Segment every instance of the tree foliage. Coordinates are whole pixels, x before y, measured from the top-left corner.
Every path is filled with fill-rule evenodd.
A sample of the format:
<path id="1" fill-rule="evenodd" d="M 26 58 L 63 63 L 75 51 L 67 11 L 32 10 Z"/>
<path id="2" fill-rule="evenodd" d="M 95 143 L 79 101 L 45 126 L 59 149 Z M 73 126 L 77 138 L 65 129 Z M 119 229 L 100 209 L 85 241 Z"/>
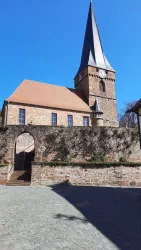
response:
<path id="1" fill-rule="evenodd" d="M 124 109 L 121 110 L 121 113 L 118 114 L 119 126 L 122 127 L 127 127 L 132 128 L 137 127 L 137 116 L 134 112 L 128 113 L 125 112 L 130 109 L 135 105 L 136 101 L 131 101 L 133 102 L 130 102 L 126 104 Z"/>

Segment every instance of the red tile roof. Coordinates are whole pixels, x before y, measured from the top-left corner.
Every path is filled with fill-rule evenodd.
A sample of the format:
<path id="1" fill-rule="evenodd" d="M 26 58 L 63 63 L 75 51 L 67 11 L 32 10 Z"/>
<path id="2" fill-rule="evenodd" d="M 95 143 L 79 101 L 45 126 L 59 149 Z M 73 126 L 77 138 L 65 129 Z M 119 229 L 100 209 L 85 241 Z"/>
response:
<path id="1" fill-rule="evenodd" d="M 62 109 L 78 111 L 85 112 L 92 112 L 88 105 L 87 105 L 83 99 L 83 97 L 82 92 L 72 89 L 67 88 L 39 82 L 28 80 L 24 80 L 15 91 L 6 101 L 8 101 L 18 103 L 26 104 L 38 106 L 42 106 L 46 107 Z"/>

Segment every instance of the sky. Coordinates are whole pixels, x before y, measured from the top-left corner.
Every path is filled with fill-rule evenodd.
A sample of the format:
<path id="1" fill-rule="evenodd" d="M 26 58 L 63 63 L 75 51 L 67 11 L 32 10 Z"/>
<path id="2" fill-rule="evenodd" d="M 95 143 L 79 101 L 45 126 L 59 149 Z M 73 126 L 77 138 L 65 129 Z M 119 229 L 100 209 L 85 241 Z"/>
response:
<path id="1" fill-rule="evenodd" d="M 73 88 L 74 84 L 73 79 L 79 68 L 87 18 L 90 0 L 55 0 L 51 1 L 47 0 L 0 0 L 0 82 L 1 86 L 0 93 L 0 109 L 4 100 L 10 96 L 24 79 L 29 79 L 62 86 Z M 126 103 L 137 100 L 141 98 L 141 6 L 141 0 L 93 0 L 93 4 L 105 55 L 116 72 L 116 93 L 118 112 L 125 107 Z"/>

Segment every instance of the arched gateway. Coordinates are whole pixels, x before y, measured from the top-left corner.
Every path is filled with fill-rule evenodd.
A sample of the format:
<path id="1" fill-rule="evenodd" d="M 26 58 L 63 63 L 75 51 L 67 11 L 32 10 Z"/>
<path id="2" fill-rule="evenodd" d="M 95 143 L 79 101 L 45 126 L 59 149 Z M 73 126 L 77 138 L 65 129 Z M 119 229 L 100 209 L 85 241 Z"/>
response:
<path id="1" fill-rule="evenodd" d="M 14 166 L 14 170 L 27 170 L 31 169 L 31 163 L 34 159 L 34 140 L 33 136 L 29 133 L 26 132 L 19 135 L 16 141 L 15 146 L 15 155 Z"/>
<path id="2" fill-rule="evenodd" d="M 15 145 L 14 164 L 14 180 L 28 182 L 32 181 L 31 180 L 31 164 L 34 159 L 35 149 L 35 145 L 33 136 L 29 133 L 27 132 L 23 132 L 25 133 L 20 134 L 16 140 Z"/>

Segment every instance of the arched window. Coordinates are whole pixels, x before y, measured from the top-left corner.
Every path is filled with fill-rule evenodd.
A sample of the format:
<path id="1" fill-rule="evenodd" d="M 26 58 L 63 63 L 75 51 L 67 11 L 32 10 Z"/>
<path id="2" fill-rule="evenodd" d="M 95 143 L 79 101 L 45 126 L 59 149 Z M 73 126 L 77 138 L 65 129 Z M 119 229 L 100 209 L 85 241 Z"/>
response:
<path id="1" fill-rule="evenodd" d="M 100 80 L 99 86 L 99 90 L 102 92 L 106 92 L 105 86 L 105 82 L 102 80 Z"/>

